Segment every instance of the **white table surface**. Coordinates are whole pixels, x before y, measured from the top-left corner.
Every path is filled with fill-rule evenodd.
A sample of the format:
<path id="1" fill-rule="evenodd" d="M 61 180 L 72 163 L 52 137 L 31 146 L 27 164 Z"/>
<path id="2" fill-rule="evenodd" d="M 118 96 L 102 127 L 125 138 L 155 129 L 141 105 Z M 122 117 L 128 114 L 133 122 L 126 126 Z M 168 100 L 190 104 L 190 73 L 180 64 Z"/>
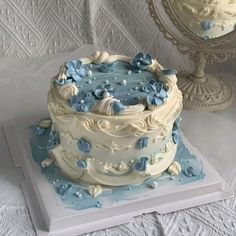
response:
<path id="1" fill-rule="evenodd" d="M 27 116 L 39 115 L 47 113 L 47 92 L 49 88 L 49 79 L 57 73 L 59 65 L 69 59 L 76 58 L 90 54 L 94 50 L 92 46 L 86 46 L 71 53 L 66 53 L 58 55 L 46 56 L 39 59 L 30 59 L 22 61 L 15 59 L 0 59 L 0 124 L 15 119 Z M 123 225 L 89 234 L 90 235 L 166 235 L 202 235 L 236 235 L 236 198 L 227 200 L 173 213 L 162 215 L 154 213 L 138 217 L 132 220 L 129 224 Z M 223 112 L 207 113 L 201 113 L 193 111 L 183 111 L 182 116 L 183 119 L 182 126 L 185 135 L 193 145 L 197 147 L 218 171 L 221 175 L 232 188 L 236 190 L 236 101 L 232 106 Z M 23 177 L 19 168 L 14 167 L 2 129 L 0 132 L 0 235 L 15 235 L 19 236 L 24 235 L 35 235 L 26 204 L 21 190 L 19 186 Z M 222 70 L 217 72 L 223 76 L 236 88 L 236 74 L 230 74 Z"/>

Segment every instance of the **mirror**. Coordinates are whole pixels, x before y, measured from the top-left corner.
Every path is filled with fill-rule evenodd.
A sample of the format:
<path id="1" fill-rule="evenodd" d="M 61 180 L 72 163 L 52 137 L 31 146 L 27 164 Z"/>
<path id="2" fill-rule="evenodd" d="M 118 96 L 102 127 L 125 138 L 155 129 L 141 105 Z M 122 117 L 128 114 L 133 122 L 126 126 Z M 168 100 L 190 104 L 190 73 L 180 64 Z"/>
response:
<path id="1" fill-rule="evenodd" d="M 213 0 L 209 1 L 203 0 L 180 0 L 182 1 L 174 0 L 169 0 L 170 7 L 172 8 L 176 16 L 181 22 L 184 26 L 194 34 L 203 39 L 208 39 L 217 38 L 230 33 L 235 30 L 236 18 L 236 0 L 228 0 L 224 1 L 220 0 Z"/>
<path id="2" fill-rule="evenodd" d="M 214 75 L 205 73 L 205 68 L 207 64 L 218 63 L 224 62 L 231 58 L 236 56 L 236 32 L 235 28 L 236 12 L 236 0 L 150 0 L 146 0 L 148 5 L 150 14 L 158 27 L 163 33 L 165 37 L 173 43 L 181 53 L 186 54 L 194 61 L 194 70 L 191 72 L 180 72 L 177 74 L 178 80 L 178 85 L 183 94 L 183 101 L 185 108 L 201 111 L 213 111 L 222 110 L 228 107 L 232 102 L 234 97 L 231 87 L 221 78 Z"/>

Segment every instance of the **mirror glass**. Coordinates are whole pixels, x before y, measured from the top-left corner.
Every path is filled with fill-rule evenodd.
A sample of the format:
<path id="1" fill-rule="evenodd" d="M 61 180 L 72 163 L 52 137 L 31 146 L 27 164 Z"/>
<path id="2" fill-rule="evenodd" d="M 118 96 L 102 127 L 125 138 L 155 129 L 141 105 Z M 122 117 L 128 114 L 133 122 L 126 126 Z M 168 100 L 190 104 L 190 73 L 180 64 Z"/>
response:
<path id="1" fill-rule="evenodd" d="M 186 28 L 194 34 L 203 39 L 211 39 L 220 37 L 229 33 L 235 30 L 236 22 L 236 0 L 167 0 L 172 9 L 176 16 L 182 23 Z"/>

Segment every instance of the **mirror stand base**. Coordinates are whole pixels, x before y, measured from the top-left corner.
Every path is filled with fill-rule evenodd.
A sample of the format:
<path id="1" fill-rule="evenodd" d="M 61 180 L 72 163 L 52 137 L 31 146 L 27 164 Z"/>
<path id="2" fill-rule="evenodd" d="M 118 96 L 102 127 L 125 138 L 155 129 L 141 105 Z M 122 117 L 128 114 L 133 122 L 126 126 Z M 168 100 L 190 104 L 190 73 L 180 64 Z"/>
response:
<path id="1" fill-rule="evenodd" d="M 232 88 L 221 78 L 213 75 L 207 74 L 205 75 L 204 79 L 200 78 L 194 78 L 191 74 L 187 73 L 177 74 L 178 82 L 178 86 L 182 92 L 183 96 L 183 103 L 185 109 L 194 109 L 194 110 L 207 112 L 224 110 L 231 105 L 234 99 Z"/>

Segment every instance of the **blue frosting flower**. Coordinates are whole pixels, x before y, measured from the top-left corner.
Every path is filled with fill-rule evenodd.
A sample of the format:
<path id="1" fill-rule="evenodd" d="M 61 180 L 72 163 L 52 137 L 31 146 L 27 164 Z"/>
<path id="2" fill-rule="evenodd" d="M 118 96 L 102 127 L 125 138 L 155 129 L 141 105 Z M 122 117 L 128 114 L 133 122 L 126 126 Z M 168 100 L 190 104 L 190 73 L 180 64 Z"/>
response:
<path id="1" fill-rule="evenodd" d="M 197 159 L 192 159 L 190 160 L 185 160 L 185 161 L 181 163 L 182 171 L 187 177 L 198 177 L 202 174 L 203 170 L 203 165 L 202 161 L 198 161 Z"/>
<path id="2" fill-rule="evenodd" d="M 150 54 L 139 53 L 132 59 L 131 64 L 131 66 L 136 70 L 143 70 L 141 69 L 145 70 L 149 64 L 150 65 L 152 62 L 152 58 Z"/>
<path id="3" fill-rule="evenodd" d="M 60 140 L 59 133 L 60 132 L 53 130 L 52 129 L 49 135 L 49 139 L 48 141 L 47 148 L 48 150 L 52 149 L 59 144 Z"/>
<path id="4" fill-rule="evenodd" d="M 148 67 L 147 66 L 152 64 L 152 57 L 149 53 L 145 54 L 141 52 L 139 53 L 134 57 L 133 58 L 130 63 L 133 68 L 134 71 L 136 72 L 140 70 L 144 70 Z"/>
<path id="5" fill-rule="evenodd" d="M 87 167 L 87 162 L 84 160 L 78 160 L 77 163 L 78 167 L 82 169 L 86 169 Z"/>
<path id="6" fill-rule="evenodd" d="M 90 94 L 92 93 L 86 93 L 85 91 L 81 91 L 76 95 L 71 97 L 69 101 L 70 104 L 73 109 L 78 112 L 89 112 L 92 108 L 94 104 L 94 97 Z"/>
<path id="7" fill-rule="evenodd" d="M 103 85 L 98 85 L 95 90 L 94 93 L 96 98 L 101 99 L 105 98 L 104 97 L 104 93 L 106 92 L 109 92 L 110 94 L 114 94 L 114 90 L 111 84 L 101 84 Z"/>
<path id="8" fill-rule="evenodd" d="M 119 113 L 125 109 L 125 106 L 119 101 L 114 101 L 112 104 L 112 108 L 114 112 L 115 113 Z"/>
<path id="9" fill-rule="evenodd" d="M 114 65 L 114 63 L 111 63 L 107 64 L 101 64 L 100 68 L 99 66 L 99 71 L 105 73 L 112 72 L 113 70 L 113 68 L 112 68 Z"/>
<path id="10" fill-rule="evenodd" d="M 164 102 L 167 97 L 167 94 L 165 90 L 163 89 L 161 89 L 160 92 L 156 93 L 153 92 L 148 95 L 147 98 L 147 103 L 150 105 L 161 106 Z"/>
<path id="11" fill-rule="evenodd" d="M 149 159 L 148 157 L 141 157 L 134 165 L 134 169 L 138 171 L 146 171 L 147 167 L 147 166 Z"/>
<path id="12" fill-rule="evenodd" d="M 147 102 L 149 105 L 153 105 L 158 106 L 162 105 L 167 97 L 167 93 L 165 88 L 164 87 L 163 83 L 155 80 L 151 80 L 146 84 L 143 86 L 142 86 L 141 90 L 144 92 L 149 93 L 147 97 Z"/>
<path id="13" fill-rule="evenodd" d="M 80 78 L 83 77 L 87 75 L 86 69 L 82 68 L 82 62 L 79 60 L 73 60 L 68 62 L 67 61 L 66 67 L 67 65 L 67 75 L 66 73 L 67 77 L 74 79 L 73 80 L 73 81 L 78 82 L 82 79 Z"/>
<path id="14" fill-rule="evenodd" d="M 148 145 L 148 143 L 149 137 L 143 137 L 139 139 L 138 139 L 136 143 L 137 148 L 140 149 L 146 148 Z"/>
<path id="15" fill-rule="evenodd" d="M 87 140 L 83 138 L 81 138 L 78 142 L 77 144 L 80 151 L 84 152 L 85 153 L 89 153 L 91 149 L 91 143 Z"/>
<path id="16" fill-rule="evenodd" d="M 201 25 L 204 31 L 207 31 L 211 29 L 214 25 L 215 24 L 211 21 L 203 21 L 202 20 Z"/>
<path id="17" fill-rule="evenodd" d="M 149 82 L 145 84 L 141 87 L 141 91 L 148 93 L 154 92 L 156 93 L 162 89 L 164 89 L 164 86 L 162 82 L 154 80 L 150 80 Z"/>
<path id="18" fill-rule="evenodd" d="M 58 186 L 57 189 L 57 193 L 61 195 L 62 196 L 66 195 L 64 194 L 73 186 L 70 184 L 62 184 Z"/>

